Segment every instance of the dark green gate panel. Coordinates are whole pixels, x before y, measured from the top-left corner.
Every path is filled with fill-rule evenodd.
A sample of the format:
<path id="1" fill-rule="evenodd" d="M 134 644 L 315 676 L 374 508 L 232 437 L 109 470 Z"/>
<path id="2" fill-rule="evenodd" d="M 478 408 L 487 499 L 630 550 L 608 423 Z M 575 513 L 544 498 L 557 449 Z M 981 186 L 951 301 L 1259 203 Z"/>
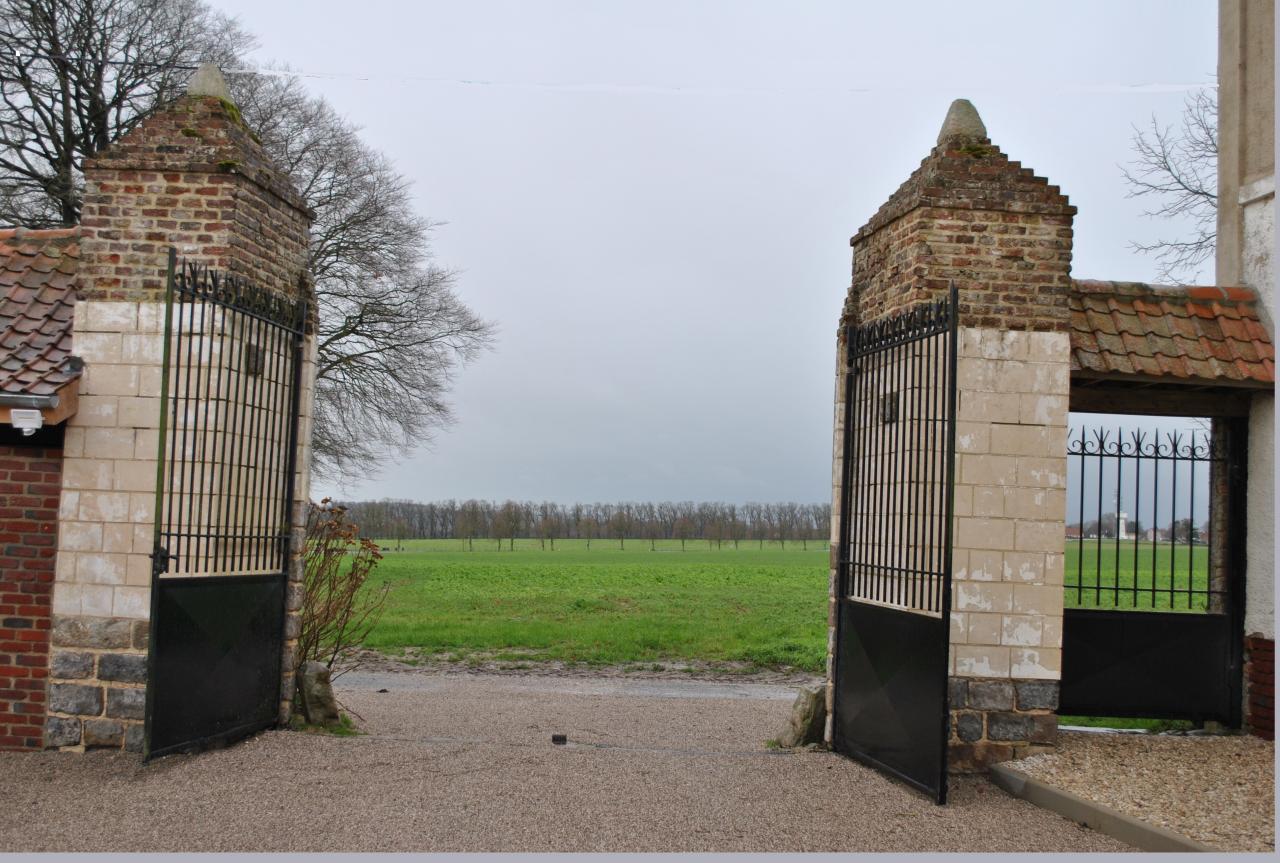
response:
<path id="1" fill-rule="evenodd" d="M 230 742 L 275 724 L 279 703 L 285 576 L 274 575 L 191 578 L 167 578 L 158 580 L 148 696 L 147 758 Z"/>

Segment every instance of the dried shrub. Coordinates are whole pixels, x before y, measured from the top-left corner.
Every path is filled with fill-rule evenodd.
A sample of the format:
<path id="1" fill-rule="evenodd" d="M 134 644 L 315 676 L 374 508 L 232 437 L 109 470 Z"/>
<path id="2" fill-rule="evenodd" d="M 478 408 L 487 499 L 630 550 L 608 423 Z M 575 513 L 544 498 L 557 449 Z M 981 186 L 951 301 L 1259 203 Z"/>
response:
<path id="1" fill-rule="evenodd" d="M 363 643 L 383 612 L 390 583 L 385 581 L 378 587 L 365 586 L 382 556 L 376 543 L 359 535 L 358 525 L 348 520 L 345 507 L 333 505 L 327 498 L 310 506 L 305 547 L 305 588 L 298 648 L 299 664 L 316 660 L 334 671 L 335 677 L 358 664 L 352 655 Z"/>

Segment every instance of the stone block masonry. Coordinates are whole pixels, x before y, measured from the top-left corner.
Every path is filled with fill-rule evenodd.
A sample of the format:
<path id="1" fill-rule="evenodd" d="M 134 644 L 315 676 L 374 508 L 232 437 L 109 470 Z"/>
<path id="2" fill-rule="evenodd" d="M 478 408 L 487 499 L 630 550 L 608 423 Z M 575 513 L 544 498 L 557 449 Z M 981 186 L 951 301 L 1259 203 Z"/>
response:
<path id="1" fill-rule="evenodd" d="M 141 751 L 151 593 L 150 589 L 163 353 L 164 303 L 85 299 L 76 305 L 72 343 L 85 362 L 79 412 L 69 420 L 66 428 L 56 580 L 53 596 L 52 653 L 49 664 L 49 718 L 44 742 L 51 747 L 110 747 Z"/>
<path id="2" fill-rule="evenodd" d="M 54 578 L 58 504 L 62 457 L 58 430 L 42 433 L 43 443 L 29 444 L 7 434 L 0 441 L 0 519 L 4 523 L 0 538 L 0 749 L 37 749 L 42 746 L 47 698 L 47 675 L 51 620 L 50 604 Z"/>

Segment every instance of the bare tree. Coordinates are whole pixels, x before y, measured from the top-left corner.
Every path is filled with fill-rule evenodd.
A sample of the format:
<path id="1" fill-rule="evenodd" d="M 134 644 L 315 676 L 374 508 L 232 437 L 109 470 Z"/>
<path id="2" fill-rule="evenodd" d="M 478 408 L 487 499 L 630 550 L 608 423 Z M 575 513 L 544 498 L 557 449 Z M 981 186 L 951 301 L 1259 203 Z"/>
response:
<path id="1" fill-rule="evenodd" d="M 0 222 L 37 227 L 78 223 L 83 191 L 82 162 L 108 146 L 140 121 L 150 110 L 179 93 L 194 63 L 214 62 L 224 66 L 254 46 L 254 40 L 234 19 L 213 10 L 200 0 L 0 0 Z"/>
<path id="2" fill-rule="evenodd" d="M 307 266 L 317 294 L 319 316 L 314 451 L 318 474 L 369 470 L 405 446 L 425 442 L 452 419 L 446 396 L 458 368 L 492 342 L 493 327 L 476 316 L 456 295 L 454 274 L 432 262 L 428 238 L 434 223 L 415 214 L 408 180 L 398 173 L 386 157 L 361 142 L 357 128 L 281 70 L 234 75 L 229 80 L 238 107 L 269 153 L 294 179 L 315 215 Z M 0 221 L 35 227 L 78 222 L 84 184 L 79 166 L 133 128 L 149 112 L 178 94 L 194 66 L 204 61 L 235 67 L 254 41 L 235 20 L 212 10 L 203 0 L 0 0 Z"/>
<path id="3" fill-rule="evenodd" d="M 409 181 L 396 172 L 389 160 L 360 141 L 357 127 L 337 115 L 323 100 L 307 95 L 295 78 L 264 75 L 233 76 L 236 101 L 272 156 L 289 172 L 316 213 L 311 236 L 309 270 L 316 288 L 319 318 L 314 450 L 319 474 L 369 470 L 401 447 L 429 441 L 434 431 L 452 422 L 446 395 L 459 365 L 473 358 L 491 342 L 493 327 L 476 316 L 455 294 L 455 274 L 433 264 L 427 238 L 434 224 L 414 213 Z"/>
<path id="4" fill-rule="evenodd" d="M 1179 239 L 1164 239 L 1148 244 L 1132 243 L 1134 249 L 1155 256 L 1161 280 L 1175 282 L 1192 281 L 1197 277 L 1201 266 L 1214 255 L 1216 239 L 1217 200 L 1217 88 L 1206 88 L 1187 95 L 1180 124 L 1176 127 L 1161 125 L 1153 115 L 1149 130 L 1134 128 L 1133 147 L 1136 157 L 1129 167 L 1121 169 L 1130 187 L 1128 197 L 1143 197 L 1155 202 L 1145 215 L 1160 219 L 1176 218 L 1190 220 L 1190 235 Z"/>

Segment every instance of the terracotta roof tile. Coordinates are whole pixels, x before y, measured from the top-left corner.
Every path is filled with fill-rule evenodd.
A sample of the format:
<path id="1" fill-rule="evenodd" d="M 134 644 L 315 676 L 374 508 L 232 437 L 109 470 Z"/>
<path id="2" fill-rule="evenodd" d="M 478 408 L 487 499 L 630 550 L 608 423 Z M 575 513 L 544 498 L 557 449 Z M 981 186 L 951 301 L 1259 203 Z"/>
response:
<path id="1" fill-rule="evenodd" d="M 76 283 L 80 233 L 77 228 L 46 230 L 0 229 L 0 346 L 7 352 L 0 360 L 0 392 L 15 394 L 49 395 L 79 377 L 81 366 L 71 355 L 72 319 L 77 293 Z"/>
<path id="2" fill-rule="evenodd" d="M 1275 372 L 1273 341 L 1257 314 L 1255 293 L 1247 288 L 1210 286 L 1177 288 L 1130 282 L 1074 280 L 1069 301 L 1073 370 L 1113 376 L 1140 375 L 1201 383 L 1230 382 L 1253 385 L 1273 385 Z"/>

